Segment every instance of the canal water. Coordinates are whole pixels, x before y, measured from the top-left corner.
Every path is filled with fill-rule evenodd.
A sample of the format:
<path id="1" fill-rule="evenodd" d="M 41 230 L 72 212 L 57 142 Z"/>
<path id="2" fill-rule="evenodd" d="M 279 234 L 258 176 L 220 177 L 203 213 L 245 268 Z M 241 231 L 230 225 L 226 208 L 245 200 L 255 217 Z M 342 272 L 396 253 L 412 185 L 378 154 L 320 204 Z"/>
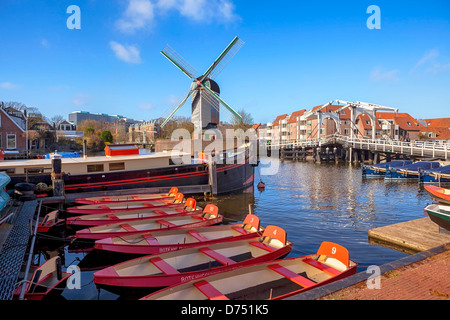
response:
<path id="1" fill-rule="evenodd" d="M 427 192 L 416 182 L 385 181 L 379 178 L 364 178 L 361 174 L 361 167 L 357 165 L 286 161 L 280 163 L 278 174 L 267 176 L 260 175 L 261 167 L 255 170 L 255 188 L 253 193 L 249 193 L 220 196 L 207 201 L 201 197 L 197 198 L 198 205 L 203 206 L 207 203 L 215 203 L 225 218 L 224 223 L 241 222 L 250 210 L 260 218 L 262 226 L 276 225 L 286 230 L 288 239 L 293 242 L 293 249 L 288 257 L 298 256 L 315 253 L 322 241 L 331 241 L 344 246 L 349 250 L 350 258 L 359 264 L 358 272 L 364 271 L 370 265 L 381 265 L 404 257 L 408 254 L 370 243 L 368 239 L 368 231 L 373 228 L 425 217 L 423 208 L 432 201 Z M 67 299 L 117 299 L 117 296 L 105 290 L 97 290 L 92 280 L 93 271 L 81 273 L 81 290 L 64 290 L 62 296 Z M 71 253 L 66 251 L 66 266 L 83 258 L 83 253 Z M 265 184 L 265 191 L 259 191 L 256 186 L 261 179 Z"/>

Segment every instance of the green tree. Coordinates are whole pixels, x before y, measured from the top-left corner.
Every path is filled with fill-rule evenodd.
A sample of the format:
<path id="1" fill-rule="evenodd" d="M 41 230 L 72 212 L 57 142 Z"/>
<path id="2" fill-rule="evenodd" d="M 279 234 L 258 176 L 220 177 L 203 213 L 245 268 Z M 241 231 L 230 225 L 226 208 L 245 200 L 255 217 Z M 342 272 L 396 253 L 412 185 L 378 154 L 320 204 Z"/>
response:
<path id="1" fill-rule="evenodd" d="M 100 136 L 103 141 L 106 142 L 112 143 L 113 141 L 113 137 L 110 131 L 109 130 L 106 130 L 102 131 Z"/>

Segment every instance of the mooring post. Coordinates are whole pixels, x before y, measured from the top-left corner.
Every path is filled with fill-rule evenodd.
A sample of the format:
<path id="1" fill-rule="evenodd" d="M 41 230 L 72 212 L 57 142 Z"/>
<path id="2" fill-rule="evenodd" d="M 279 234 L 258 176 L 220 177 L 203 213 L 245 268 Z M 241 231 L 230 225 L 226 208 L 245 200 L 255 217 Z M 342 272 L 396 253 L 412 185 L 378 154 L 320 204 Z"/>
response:
<path id="1" fill-rule="evenodd" d="M 51 177 L 53 189 L 53 195 L 56 196 L 63 196 L 65 195 L 64 188 L 64 181 L 62 175 L 62 156 L 55 151 L 55 153 L 51 155 L 51 159 L 52 167 Z M 59 204 L 61 210 L 63 205 L 64 204 Z"/>
<path id="2" fill-rule="evenodd" d="M 211 160 L 208 163 L 209 179 L 209 183 L 211 190 L 211 194 L 215 196 L 216 194 L 217 196 L 217 179 L 216 162 Z"/>

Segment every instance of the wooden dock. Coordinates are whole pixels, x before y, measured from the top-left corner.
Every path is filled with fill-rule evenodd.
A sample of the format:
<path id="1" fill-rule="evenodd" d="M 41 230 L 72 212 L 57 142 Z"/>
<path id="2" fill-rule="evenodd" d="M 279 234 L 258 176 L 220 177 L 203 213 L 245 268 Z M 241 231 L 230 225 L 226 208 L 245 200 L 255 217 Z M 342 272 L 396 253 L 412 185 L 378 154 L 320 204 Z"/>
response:
<path id="1" fill-rule="evenodd" d="M 369 230 L 369 243 L 377 244 L 410 254 L 413 254 L 431 249 L 445 244 L 450 242 L 450 234 L 441 230 L 439 226 L 430 220 L 428 217 L 418 219 L 399 223 Z"/>

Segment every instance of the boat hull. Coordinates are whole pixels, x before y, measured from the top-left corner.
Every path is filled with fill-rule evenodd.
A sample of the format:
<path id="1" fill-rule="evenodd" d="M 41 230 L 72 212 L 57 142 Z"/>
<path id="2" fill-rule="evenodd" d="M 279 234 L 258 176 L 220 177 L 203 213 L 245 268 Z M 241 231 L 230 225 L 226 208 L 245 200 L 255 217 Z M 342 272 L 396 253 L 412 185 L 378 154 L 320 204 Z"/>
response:
<path id="1" fill-rule="evenodd" d="M 146 169 L 146 170 L 123 171 L 81 174 L 64 174 L 65 193 L 76 193 L 145 188 L 169 188 L 173 186 L 206 185 L 209 183 L 209 177 L 207 165 L 202 164 L 192 164 L 188 165 L 175 165 L 167 167 Z M 254 179 L 254 167 L 247 158 L 244 163 L 234 164 L 218 164 L 216 168 L 217 178 L 217 194 L 223 194 L 237 192 L 247 189 L 253 185 Z M 35 174 L 28 177 L 28 181 L 35 184 L 43 182 L 50 186 L 52 182 L 50 174 Z M 12 175 L 7 189 L 13 189 L 15 184 L 26 181 L 25 175 Z"/>
<path id="2" fill-rule="evenodd" d="M 174 252 L 157 255 L 146 256 L 127 261 L 94 273 L 94 281 L 97 286 L 105 288 L 112 292 L 119 294 L 125 294 L 130 291 L 142 293 L 146 291 L 148 293 L 156 289 L 187 282 L 195 280 L 203 277 L 237 269 L 247 265 L 269 261 L 284 257 L 292 250 L 292 242 L 280 248 L 274 248 L 269 246 L 265 246 L 265 253 L 255 257 L 251 257 L 251 254 L 245 250 L 235 252 L 246 257 L 237 262 L 229 263 L 215 261 L 214 258 L 208 258 L 209 262 L 194 267 L 195 270 L 186 271 L 177 273 L 164 272 L 164 267 L 162 274 L 150 275 L 143 273 L 139 275 L 119 276 L 114 269 L 124 264 L 128 269 L 131 266 L 148 264 L 148 260 L 170 259 L 183 259 L 184 256 L 192 255 L 206 249 L 211 250 L 215 253 L 221 249 L 225 251 L 235 248 L 243 247 L 248 244 L 250 246 L 255 245 L 264 247 L 258 240 L 243 240 L 230 243 L 224 243 L 192 249 L 184 249 Z"/>
<path id="3" fill-rule="evenodd" d="M 431 195 L 432 199 L 440 202 L 446 204 L 450 205 L 450 189 L 442 188 L 437 186 L 431 185 L 425 185 L 424 187 L 427 192 Z"/>
<path id="4" fill-rule="evenodd" d="M 157 231 L 196 228 L 206 226 L 213 225 L 221 223 L 223 219 L 223 215 L 219 215 L 216 217 L 207 219 L 198 217 L 198 219 L 194 219 L 198 216 L 187 216 L 193 220 L 184 224 L 176 225 L 170 225 L 160 224 L 159 226 L 147 229 L 136 229 L 132 231 L 128 230 L 115 231 L 95 232 L 95 228 L 100 228 L 102 227 L 115 225 L 117 224 L 109 224 L 81 230 L 76 232 L 75 238 L 79 239 L 83 239 L 96 240 L 113 237 L 126 235 L 130 235 L 143 233 Z M 151 217 L 150 219 L 143 219 L 137 222 L 145 222 L 145 220 L 157 220 Z M 177 217 L 172 218 L 185 218 L 182 216 Z M 136 222 L 131 222 L 128 224 L 132 224 Z M 124 224 L 120 223 L 116 225 Z"/>
<path id="5" fill-rule="evenodd" d="M 450 206 L 448 210 L 448 211 L 443 209 L 438 205 L 434 204 L 426 207 L 425 210 L 428 214 L 430 218 L 434 223 L 448 231 L 450 231 Z"/>

